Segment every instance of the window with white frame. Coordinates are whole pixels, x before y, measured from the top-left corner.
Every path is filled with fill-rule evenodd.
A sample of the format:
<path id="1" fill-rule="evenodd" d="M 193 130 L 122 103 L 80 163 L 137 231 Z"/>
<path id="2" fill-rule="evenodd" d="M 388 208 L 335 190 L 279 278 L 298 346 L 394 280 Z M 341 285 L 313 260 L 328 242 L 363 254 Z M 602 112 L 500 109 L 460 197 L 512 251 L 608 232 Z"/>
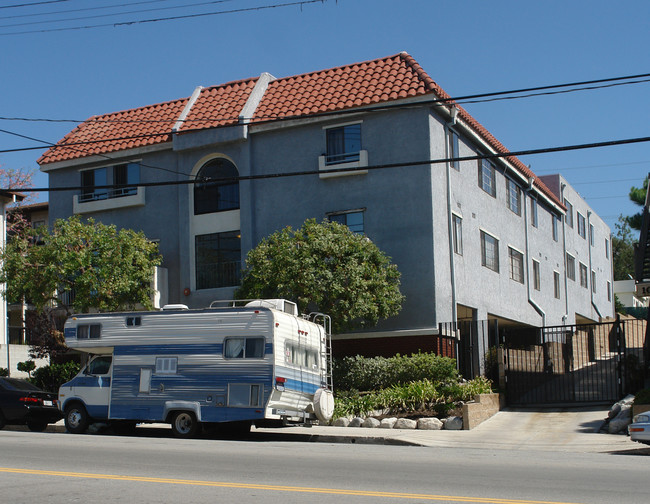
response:
<path id="1" fill-rule="evenodd" d="M 462 218 L 456 214 L 452 214 L 453 238 L 453 249 L 456 254 L 463 255 L 462 229 Z"/>
<path id="2" fill-rule="evenodd" d="M 581 287 L 588 288 L 588 270 L 587 266 L 582 263 L 579 263 L 580 277 L 580 283 Z"/>
<path id="3" fill-rule="evenodd" d="M 565 198 L 564 201 L 565 206 L 567 210 L 566 209 L 565 221 L 568 226 L 572 228 L 574 227 L 573 220 L 573 207 L 571 203 Z"/>
<path id="4" fill-rule="evenodd" d="M 579 236 L 580 236 L 584 239 L 586 239 L 586 223 L 585 218 L 580 212 L 576 212 L 577 218 L 577 229 Z"/>
<path id="5" fill-rule="evenodd" d="M 575 263 L 575 258 L 571 255 L 567 253 L 566 256 L 566 276 L 571 280 L 575 281 L 576 276 Z"/>
<path id="6" fill-rule="evenodd" d="M 481 252 L 482 266 L 492 270 L 498 273 L 499 271 L 499 248 L 498 246 L 499 242 L 497 238 L 483 231 L 480 232 L 481 239 Z"/>
<path id="7" fill-rule="evenodd" d="M 227 359 L 259 359 L 264 358 L 265 346 L 265 341 L 264 337 L 230 337 L 225 339 L 224 344 L 224 357 Z"/>
<path id="8" fill-rule="evenodd" d="M 531 225 L 536 228 L 538 227 L 538 204 L 536 199 L 532 198 L 530 200 L 530 210 L 531 214 L 530 215 Z"/>
<path id="9" fill-rule="evenodd" d="M 332 212 L 327 214 L 327 219 L 331 222 L 335 222 L 347 226 L 350 230 L 356 234 L 364 234 L 364 212 L 363 208 L 358 210 L 354 210 L 341 212 Z"/>
<path id="10" fill-rule="evenodd" d="M 157 357 L 155 363 L 155 374 L 177 374 L 178 362 L 178 357 Z"/>
<path id="11" fill-rule="evenodd" d="M 533 271 L 533 286 L 535 290 L 540 291 L 541 287 L 541 283 L 540 264 L 539 262 L 533 259 L 532 261 Z"/>
<path id="12" fill-rule="evenodd" d="M 556 271 L 553 272 L 554 280 L 554 296 L 556 299 L 560 299 L 560 273 Z"/>
<path id="13" fill-rule="evenodd" d="M 510 278 L 513 280 L 523 284 L 524 282 L 524 254 L 509 246 L 510 271 Z"/>
<path id="14" fill-rule="evenodd" d="M 596 271 L 592 270 L 591 273 L 591 283 L 592 291 L 595 295 L 596 291 Z"/>
<path id="15" fill-rule="evenodd" d="M 488 159 L 480 159 L 478 162 L 478 182 L 480 187 L 487 193 L 496 198 L 496 173 L 494 165 Z"/>
<path id="16" fill-rule="evenodd" d="M 353 162 L 359 161 L 361 146 L 361 123 L 353 124 L 330 128 L 326 129 L 326 155 L 325 164 L 330 165 Z"/>
<path id="17" fill-rule="evenodd" d="M 507 194 L 507 198 L 508 208 L 517 215 L 521 215 L 521 190 L 515 182 L 510 179 L 506 179 Z"/>

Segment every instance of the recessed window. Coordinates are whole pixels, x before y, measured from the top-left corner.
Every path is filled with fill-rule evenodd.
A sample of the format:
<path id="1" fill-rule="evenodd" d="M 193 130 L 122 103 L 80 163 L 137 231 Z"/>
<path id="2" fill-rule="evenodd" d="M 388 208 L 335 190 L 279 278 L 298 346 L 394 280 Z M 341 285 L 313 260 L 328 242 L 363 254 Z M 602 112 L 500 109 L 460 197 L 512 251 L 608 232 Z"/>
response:
<path id="1" fill-rule="evenodd" d="M 338 212 L 331 213 L 327 215 L 329 221 L 338 223 L 346 226 L 353 232 L 357 234 L 364 234 L 364 210 L 355 210 L 357 211 Z"/>
<path id="2" fill-rule="evenodd" d="M 510 277 L 511 279 L 520 283 L 524 283 L 524 257 L 522 253 L 510 247 L 509 246 L 510 269 Z"/>
<path id="3" fill-rule="evenodd" d="M 580 283 L 581 287 L 588 288 L 588 270 L 587 266 L 581 263 L 579 264 L 580 274 Z"/>
<path id="4" fill-rule="evenodd" d="M 81 171 L 81 193 L 79 197 L 79 203 L 93 201 L 104 200 L 137 194 L 137 189 L 136 185 L 140 182 L 140 167 L 139 163 L 125 163 L 109 167 L 104 167 L 88 170 Z M 110 185 L 114 186 L 112 188 L 106 187 Z"/>
<path id="5" fill-rule="evenodd" d="M 596 273 L 593 269 L 591 272 L 591 283 L 592 291 L 595 295 L 596 291 Z"/>
<path id="6" fill-rule="evenodd" d="M 589 227 L 589 234 L 590 246 L 594 246 L 595 239 L 594 235 L 595 233 L 593 224 L 590 224 Z"/>
<path id="7" fill-rule="evenodd" d="M 575 264 L 575 258 L 571 255 L 567 253 L 566 256 L 566 274 L 568 279 L 575 281 L 576 277 Z"/>
<path id="8" fill-rule="evenodd" d="M 508 208 L 517 215 L 521 215 L 521 190 L 514 181 L 506 178 L 507 192 L 507 198 Z"/>
<path id="9" fill-rule="evenodd" d="M 607 298 L 611 303 L 611 285 L 610 281 L 607 281 Z"/>
<path id="10" fill-rule="evenodd" d="M 538 261 L 534 260 L 532 261 L 533 271 L 533 286 L 535 290 L 539 291 L 541 287 L 541 286 L 540 263 Z"/>
<path id="11" fill-rule="evenodd" d="M 199 171 L 196 176 L 196 182 L 194 186 L 194 214 L 198 215 L 240 209 L 238 171 L 234 164 L 225 158 L 216 158 L 207 162 Z"/>
<path id="12" fill-rule="evenodd" d="M 327 150 L 325 164 L 329 165 L 359 161 L 361 146 L 361 124 L 353 124 L 339 127 L 329 128 L 326 131 L 326 146 Z"/>
<path id="13" fill-rule="evenodd" d="M 499 272 L 499 260 L 498 239 L 493 236 L 481 231 L 481 248 L 482 266 L 490 269 L 496 272 Z"/>
<path id="14" fill-rule="evenodd" d="M 530 200 L 530 215 L 531 225 L 536 228 L 538 227 L 538 205 L 537 200 L 536 200 L 532 198 Z"/>
<path id="15" fill-rule="evenodd" d="M 576 213 L 577 217 L 577 229 L 579 236 L 580 236 L 584 239 L 586 239 L 586 224 L 585 217 L 580 213 L 578 212 Z"/>
<path id="16" fill-rule="evenodd" d="M 462 218 L 454 213 L 452 216 L 453 234 L 453 249 L 456 254 L 463 255 L 462 229 Z"/>
<path id="17" fill-rule="evenodd" d="M 238 338 L 234 337 L 232 338 L 226 338 L 224 345 L 224 357 L 227 359 L 259 359 L 264 358 L 265 342 L 264 337 L 254 337 Z"/>
<path id="18" fill-rule="evenodd" d="M 481 159 L 479 162 L 479 180 L 478 178 L 479 185 L 484 191 L 494 197 L 496 197 L 496 180 L 495 167 L 489 160 L 485 159 Z"/>
<path id="19" fill-rule="evenodd" d="M 108 198 L 109 191 L 107 187 L 101 187 L 108 185 L 107 174 L 107 167 L 88 170 L 81 171 L 81 193 L 79 199 L 80 202 L 92 201 L 106 199 Z"/>
<path id="20" fill-rule="evenodd" d="M 560 273 L 556 271 L 553 272 L 554 276 L 554 296 L 556 299 L 560 299 Z"/>
<path id="21" fill-rule="evenodd" d="M 457 133 L 453 130 L 449 130 L 448 140 L 449 144 L 449 150 L 450 166 L 456 170 L 460 170 L 460 161 L 458 160 L 459 154 L 459 137 Z"/>
<path id="22" fill-rule="evenodd" d="M 559 220 L 558 216 L 552 215 L 552 236 L 554 241 L 557 242 L 559 239 Z"/>
<path id="23" fill-rule="evenodd" d="M 609 241 L 606 237 L 605 239 L 605 256 L 608 260 L 609 258 Z"/>
<path id="24" fill-rule="evenodd" d="M 564 204 L 565 204 L 567 211 L 566 209 L 565 221 L 568 226 L 572 228 L 574 227 L 573 220 L 573 207 L 571 203 L 566 199 L 564 199 Z"/>
<path id="25" fill-rule="evenodd" d="M 237 286 L 240 282 L 241 272 L 241 236 L 239 231 L 223 232 L 195 236 L 195 243 L 196 289 L 202 289 Z"/>
<path id="26" fill-rule="evenodd" d="M 141 326 L 141 324 L 142 320 L 140 316 L 128 316 L 130 317 L 126 317 L 126 326 L 129 327 L 134 327 Z"/>
<path id="27" fill-rule="evenodd" d="M 178 359 L 177 357 L 157 357 L 155 365 L 155 374 L 177 374 Z"/>

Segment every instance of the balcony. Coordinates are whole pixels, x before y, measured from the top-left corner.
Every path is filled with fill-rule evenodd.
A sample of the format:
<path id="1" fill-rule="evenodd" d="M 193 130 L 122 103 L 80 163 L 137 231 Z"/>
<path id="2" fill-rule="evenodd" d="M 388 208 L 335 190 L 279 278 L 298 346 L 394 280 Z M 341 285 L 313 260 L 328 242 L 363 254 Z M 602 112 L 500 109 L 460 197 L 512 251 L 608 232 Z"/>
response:
<path id="1" fill-rule="evenodd" d="M 145 187 L 140 186 L 136 187 L 128 187 L 116 189 L 102 189 L 73 196 L 73 214 L 79 214 L 90 213 L 130 207 L 144 206 L 145 202 Z"/>
<path id="2" fill-rule="evenodd" d="M 319 175 L 320 179 L 367 174 L 367 170 L 354 168 L 362 168 L 368 166 L 368 154 L 367 150 L 361 150 L 356 152 L 330 155 L 331 156 L 323 155 L 319 156 Z M 343 169 L 347 171 L 337 171 Z"/>

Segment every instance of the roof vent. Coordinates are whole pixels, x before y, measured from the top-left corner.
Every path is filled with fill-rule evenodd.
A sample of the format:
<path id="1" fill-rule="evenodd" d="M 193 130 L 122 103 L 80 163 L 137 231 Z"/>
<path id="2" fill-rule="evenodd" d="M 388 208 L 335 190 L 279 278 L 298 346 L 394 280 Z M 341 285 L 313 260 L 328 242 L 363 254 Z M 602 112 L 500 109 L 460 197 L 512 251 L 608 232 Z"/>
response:
<path id="1" fill-rule="evenodd" d="M 167 304 L 162 307 L 163 312 L 164 311 L 172 311 L 189 310 L 188 306 L 183 304 Z"/>

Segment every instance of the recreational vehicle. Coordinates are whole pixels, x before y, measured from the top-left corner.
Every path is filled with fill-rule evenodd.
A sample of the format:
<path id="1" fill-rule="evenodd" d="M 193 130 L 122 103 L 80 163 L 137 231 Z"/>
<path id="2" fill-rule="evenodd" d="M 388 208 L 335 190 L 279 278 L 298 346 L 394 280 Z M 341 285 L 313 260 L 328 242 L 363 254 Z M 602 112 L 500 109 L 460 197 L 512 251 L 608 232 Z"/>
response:
<path id="1" fill-rule="evenodd" d="M 256 300 L 239 307 L 234 301 L 223 307 L 211 306 L 205 309 L 189 309 L 182 305 L 167 306 L 162 311 L 74 315 L 66 321 L 64 333 L 67 346 L 88 355 L 87 363 L 75 378 L 59 387 L 59 402 L 67 430 L 72 433 L 83 433 L 92 422 L 108 423 L 118 428 L 133 428 L 137 423 L 170 422 L 175 437 L 194 437 L 206 423 L 248 429 L 252 425 L 328 422 L 333 412 L 330 322 L 326 315 L 298 316 L 296 304 L 283 300 Z"/>

